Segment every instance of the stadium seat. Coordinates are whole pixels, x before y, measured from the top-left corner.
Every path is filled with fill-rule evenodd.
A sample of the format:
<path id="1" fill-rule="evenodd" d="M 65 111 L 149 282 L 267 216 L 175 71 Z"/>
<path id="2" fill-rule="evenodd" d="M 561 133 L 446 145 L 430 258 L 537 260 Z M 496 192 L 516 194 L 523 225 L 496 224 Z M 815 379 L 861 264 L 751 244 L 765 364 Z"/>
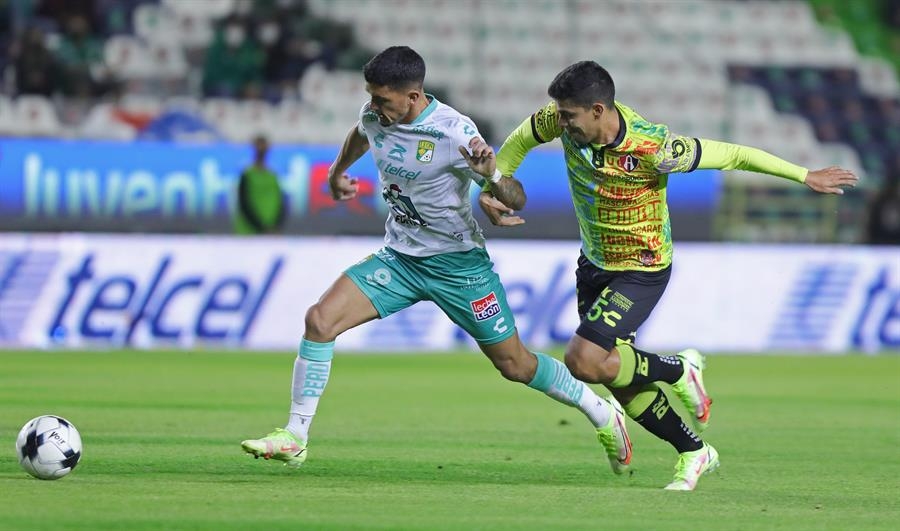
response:
<path id="1" fill-rule="evenodd" d="M 280 103 L 274 114 L 268 134 L 271 140 L 276 143 L 291 143 L 315 140 L 311 138 L 315 133 L 310 131 L 314 120 L 310 119 L 313 111 L 297 101 L 285 100 Z"/>
<path id="2" fill-rule="evenodd" d="M 132 127 L 117 119 L 114 114 L 114 105 L 107 103 L 101 103 L 92 107 L 86 118 L 79 126 L 77 132 L 79 136 L 92 139 L 117 140 L 133 140 L 137 135 L 137 131 Z"/>
<path id="3" fill-rule="evenodd" d="M 122 95 L 118 107 L 129 112 L 153 115 L 159 114 L 163 108 L 163 102 L 156 96 L 140 94 L 129 94 Z"/>
<path id="4" fill-rule="evenodd" d="M 860 84 L 865 91 L 873 95 L 880 96 L 897 98 L 900 93 L 900 82 L 892 65 L 883 59 L 872 57 L 864 57 L 859 59 L 857 67 L 860 74 Z"/>
<path id="5" fill-rule="evenodd" d="M 14 118 L 19 127 L 19 132 L 26 136 L 66 136 L 67 131 L 63 127 L 59 121 L 56 110 L 51 101 L 42 96 L 32 95 L 24 95 L 16 98 L 14 102 Z"/>
<path id="6" fill-rule="evenodd" d="M 187 49 L 204 49 L 210 45 L 214 36 L 213 19 L 189 11 L 187 12 L 176 12 L 177 35 L 177 41 Z M 192 2 L 181 2 L 189 4 Z"/>
<path id="7" fill-rule="evenodd" d="M 175 13 L 167 5 L 141 4 L 133 12 L 132 19 L 135 35 L 146 42 L 178 42 L 181 36 Z"/>
<path id="8" fill-rule="evenodd" d="M 221 18 L 233 12 L 235 7 L 235 0 L 162 0 L 161 5 L 180 15 L 195 16 L 209 20 Z"/>
<path id="9" fill-rule="evenodd" d="M 239 107 L 237 117 L 240 123 L 240 127 L 237 135 L 233 136 L 233 139 L 239 141 L 249 141 L 254 137 L 261 134 L 269 134 L 273 130 L 274 122 L 274 117 L 276 110 L 272 105 L 267 102 L 255 100 L 242 102 Z M 233 133 L 232 131 L 226 131 L 226 134 Z"/>
<path id="10" fill-rule="evenodd" d="M 14 112 L 13 105 L 10 99 L 4 95 L 0 94 L 0 135 L 9 135 L 16 134 L 19 129 L 19 124 L 16 123 Z"/>
<path id="11" fill-rule="evenodd" d="M 104 55 L 105 63 L 116 76 L 126 79 L 141 79 L 151 77 L 155 74 L 155 65 L 147 56 L 147 50 L 141 41 L 131 36 L 117 35 L 109 38 L 106 42 L 104 48 Z"/>
<path id="12" fill-rule="evenodd" d="M 144 57 L 154 64 L 155 66 L 150 77 L 162 79 L 183 79 L 188 73 L 188 65 L 184 55 L 183 49 L 178 42 L 152 42 L 145 51 Z"/>

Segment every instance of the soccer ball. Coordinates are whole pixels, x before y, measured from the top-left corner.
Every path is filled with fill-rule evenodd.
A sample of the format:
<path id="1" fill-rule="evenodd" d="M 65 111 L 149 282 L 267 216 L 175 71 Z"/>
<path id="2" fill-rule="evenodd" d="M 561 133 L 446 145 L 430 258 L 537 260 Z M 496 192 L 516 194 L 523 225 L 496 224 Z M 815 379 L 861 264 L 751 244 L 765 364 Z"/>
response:
<path id="1" fill-rule="evenodd" d="M 23 469 L 36 478 L 47 480 L 59 479 L 72 471 L 78 463 L 82 454 L 82 444 L 80 434 L 73 424 L 61 417 L 50 415 L 42 415 L 31 420 L 20 430 L 16 443 L 16 449 L 19 462 Z"/>

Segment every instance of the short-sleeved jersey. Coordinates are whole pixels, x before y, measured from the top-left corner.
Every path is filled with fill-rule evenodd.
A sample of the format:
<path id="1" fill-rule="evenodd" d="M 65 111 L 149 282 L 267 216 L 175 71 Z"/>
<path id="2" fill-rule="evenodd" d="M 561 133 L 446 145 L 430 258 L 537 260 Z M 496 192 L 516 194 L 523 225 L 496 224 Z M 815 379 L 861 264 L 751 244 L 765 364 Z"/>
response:
<path id="1" fill-rule="evenodd" d="M 578 146 L 558 124 L 556 104 L 552 102 L 531 116 L 531 127 L 535 140 L 543 144 L 559 136 L 563 144 L 569 184 L 582 238 L 584 253 L 592 263 L 605 270 L 636 270 L 653 271 L 667 268 L 672 261 L 672 237 L 666 198 L 667 179 L 670 172 L 690 172 L 696 168 L 700 159 L 700 140 L 674 134 L 664 125 L 649 122 L 625 105 L 616 102 L 620 123 L 619 136 L 609 145 Z"/>
<path id="2" fill-rule="evenodd" d="M 358 132 L 367 137 L 379 174 L 383 197 L 390 209 L 386 223 L 385 245 L 401 253 L 419 257 L 485 247 L 482 229 L 472 215 L 470 195 L 471 182 L 483 183 L 483 177 L 472 171 L 458 150 L 458 146 L 468 146 L 470 139 L 480 135 L 472 120 L 429 95 L 430 103 L 412 123 L 382 126 L 376 114 L 371 112 L 367 103 L 361 108 Z"/>

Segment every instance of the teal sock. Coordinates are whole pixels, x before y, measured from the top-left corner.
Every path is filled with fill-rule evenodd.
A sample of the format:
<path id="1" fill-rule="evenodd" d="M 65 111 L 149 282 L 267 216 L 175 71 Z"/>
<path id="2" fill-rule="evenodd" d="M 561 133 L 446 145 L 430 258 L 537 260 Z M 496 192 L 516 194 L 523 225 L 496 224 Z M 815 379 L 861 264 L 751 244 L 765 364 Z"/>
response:
<path id="1" fill-rule="evenodd" d="M 535 353 L 537 360 L 537 368 L 534 378 L 528 383 L 529 387 L 543 392 L 561 402 L 575 407 L 579 406 L 585 387 L 583 383 L 573 377 L 566 366 L 558 360 L 542 353 Z"/>
<path id="2" fill-rule="evenodd" d="M 333 357 L 334 341 L 322 343 L 311 341 L 303 338 L 300 345 L 299 352 L 300 357 L 311 361 L 324 362 L 330 361 Z"/>

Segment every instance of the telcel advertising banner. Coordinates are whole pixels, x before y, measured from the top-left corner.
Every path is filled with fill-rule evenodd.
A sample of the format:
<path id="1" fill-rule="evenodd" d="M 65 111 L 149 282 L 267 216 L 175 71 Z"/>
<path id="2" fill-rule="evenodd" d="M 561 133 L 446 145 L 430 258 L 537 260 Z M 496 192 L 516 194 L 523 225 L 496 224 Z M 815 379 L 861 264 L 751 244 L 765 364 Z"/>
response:
<path id="1" fill-rule="evenodd" d="M 250 146 L 224 143 L 188 144 L 143 141 L 133 142 L 0 139 L 0 226 L 1 230 L 198 233 L 232 233 L 239 174 L 252 162 Z M 387 211 L 372 156 L 366 154 L 349 170 L 360 184 L 357 200 L 342 202 L 332 201 L 327 184 L 327 171 L 338 152 L 339 146 L 280 145 L 272 148 L 267 163 L 279 177 L 287 211 L 285 234 L 382 235 Z M 507 238 L 578 238 L 578 230 L 569 193 L 561 149 L 541 149 L 529 153 L 516 175 L 523 183 L 530 199 L 523 214 L 528 221 L 524 226 L 498 231 L 488 227 L 488 231 Z M 668 200 L 677 238 L 706 239 L 719 191 L 720 172 L 705 170 L 669 178 Z M 473 198 L 479 190 L 473 184 Z"/>
<path id="2" fill-rule="evenodd" d="M 256 238 L 169 236 L 50 235 L 0 234 L 0 347 L 75 348 L 231 348 L 294 350 L 302 334 L 305 311 L 346 268 L 382 247 L 380 238 Z M 646 349 L 669 352 L 691 346 L 712 352 L 825 351 L 898 351 L 900 347 L 900 247 L 774 246 L 679 244 L 669 288 L 648 322 L 638 331 L 638 343 Z M 494 241 L 488 247 L 505 287 L 520 335 L 528 345 L 539 349 L 567 342 L 578 324 L 575 306 L 574 271 L 579 245 L 573 241 Z M 338 349 L 348 351 L 429 351 L 475 347 L 431 302 L 423 302 L 392 316 L 363 325 L 339 337 Z"/>

